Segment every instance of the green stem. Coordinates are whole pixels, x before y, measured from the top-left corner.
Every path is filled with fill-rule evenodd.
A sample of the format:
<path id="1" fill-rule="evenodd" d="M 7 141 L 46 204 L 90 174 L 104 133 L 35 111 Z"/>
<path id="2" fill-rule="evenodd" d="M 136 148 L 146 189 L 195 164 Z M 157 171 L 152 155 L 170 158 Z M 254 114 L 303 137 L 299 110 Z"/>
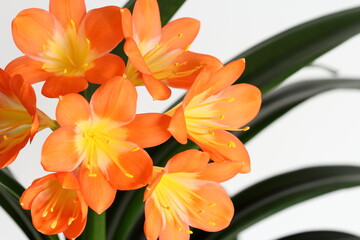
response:
<path id="1" fill-rule="evenodd" d="M 91 240 L 106 240 L 106 212 L 105 212 L 101 214 L 100 215 L 93 211 L 94 210 L 89 209 L 87 222 L 86 227 L 84 231 L 82 239 Z"/>

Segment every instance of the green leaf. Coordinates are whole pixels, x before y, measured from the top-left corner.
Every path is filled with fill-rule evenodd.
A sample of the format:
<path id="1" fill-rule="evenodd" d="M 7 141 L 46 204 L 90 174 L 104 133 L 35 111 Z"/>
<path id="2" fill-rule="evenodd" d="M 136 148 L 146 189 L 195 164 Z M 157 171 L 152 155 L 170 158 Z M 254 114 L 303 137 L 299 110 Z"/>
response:
<path id="1" fill-rule="evenodd" d="M 19 199 L 24 189 L 13 177 L 9 175 L 8 171 L 4 170 L 5 169 L 0 169 L 0 205 L 9 215 L 28 237 L 29 239 L 36 240 L 58 240 L 57 235 L 50 236 L 46 236 L 40 233 L 33 227 L 29 211 L 22 209 L 19 202 Z"/>
<path id="2" fill-rule="evenodd" d="M 360 79 L 320 79 L 318 80 L 309 80 L 290 84 L 271 92 L 264 96 L 261 109 L 257 117 L 249 123 L 250 130 L 245 132 L 235 132 L 234 134 L 238 136 L 244 143 L 248 141 L 263 129 L 269 125 L 288 111 L 304 101 L 321 93 L 335 89 L 343 89 L 347 88 L 360 89 Z"/>
<path id="3" fill-rule="evenodd" d="M 247 82 L 259 87 L 264 94 L 276 86 L 288 77 L 317 58 L 360 32 L 360 7 L 358 7 L 325 16 L 299 25 L 266 40 L 239 55 L 233 59 L 246 58 L 246 67 L 245 71 L 238 82 Z"/>
<path id="4" fill-rule="evenodd" d="M 232 198 L 235 208 L 235 212 L 234 217 L 229 227 L 219 232 L 211 233 L 199 231 L 194 231 L 192 239 L 215 240 L 230 240 L 241 231 L 269 216 L 286 208 L 301 202 L 333 191 L 360 185 L 360 167 L 354 166 L 322 166 L 307 168 L 279 175 L 268 179 L 254 185 L 240 192 Z"/>
<path id="5" fill-rule="evenodd" d="M 106 212 L 101 213 L 103 214 L 98 214 L 89 208 L 87 221 L 85 229 L 82 235 L 81 234 L 81 239 L 92 240 L 106 240 Z"/>
<path id="6" fill-rule="evenodd" d="M 317 240 L 321 239 L 332 240 L 360 240 L 360 237 L 350 234 L 342 232 L 330 231 L 312 231 L 310 232 L 305 232 L 292 235 L 291 235 L 277 240 Z"/>

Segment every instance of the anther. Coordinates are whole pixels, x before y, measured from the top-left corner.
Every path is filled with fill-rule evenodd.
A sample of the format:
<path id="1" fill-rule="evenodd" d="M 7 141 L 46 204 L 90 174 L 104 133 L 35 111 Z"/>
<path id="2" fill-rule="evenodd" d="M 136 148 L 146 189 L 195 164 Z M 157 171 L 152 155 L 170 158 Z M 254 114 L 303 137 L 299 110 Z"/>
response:
<path id="1" fill-rule="evenodd" d="M 125 74 L 122 75 L 123 78 L 127 78 L 127 75 Z"/>
<path id="2" fill-rule="evenodd" d="M 68 225 L 71 225 L 72 223 L 75 219 L 74 217 L 70 217 L 68 220 Z"/>
<path id="3" fill-rule="evenodd" d="M 183 37 L 183 35 L 184 34 L 180 33 L 177 35 L 179 38 Z"/>
<path id="4" fill-rule="evenodd" d="M 54 212 L 54 208 L 52 206 L 50 209 L 51 214 L 52 213 Z"/>
<path id="5" fill-rule="evenodd" d="M 97 174 L 93 173 L 89 173 L 88 176 L 91 177 L 97 177 Z"/>
<path id="6" fill-rule="evenodd" d="M 70 23 L 72 26 L 73 27 L 75 27 L 75 23 L 73 19 L 72 20 L 71 18 Z"/>
<path id="7" fill-rule="evenodd" d="M 236 144 L 232 141 L 229 141 L 228 145 L 226 146 L 236 148 Z"/>
<path id="8" fill-rule="evenodd" d="M 209 134 L 212 136 L 216 135 L 215 134 L 215 132 L 211 130 L 209 130 Z"/>
<path id="9" fill-rule="evenodd" d="M 51 228 L 54 229 L 56 228 L 58 222 L 56 221 L 55 221 L 51 224 Z"/>
<path id="10" fill-rule="evenodd" d="M 42 50 L 44 51 L 48 50 L 47 49 L 46 45 L 42 45 Z"/>
<path id="11" fill-rule="evenodd" d="M 131 150 L 134 152 L 140 150 L 140 147 L 136 147 Z"/>
<path id="12" fill-rule="evenodd" d="M 221 114 L 220 116 L 220 120 L 223 120 L 225 118 L 224 114 Z"/>
<path id="13" fill-rule="evenodd" d="M 188 51 L 190 47 L 190 45 L 188 45 L 184 50 L 184 51 Z"/>
<path id="14" fill-rule="evenodd" d="M 64 75 L 65 74 L 68 72 L 66 68 L 63 70 Z"/>
<path id="15" fill-rule="evenodd" d="M 160 48 L 160 45 L 159 44 L 155 44 L 155 48 Z"/>
<path id="16" fill-rule="evenodd" d="M 207 224 L 214 226 L 217 224 L 214 222 L 209 221 Z"/>
<path id="17" fill-rule="evenodd" d="M 42 67 L 41 67 L 44 71 L 46 68 L 46 64 L 42 64 Z"/>
<path id="18" fill-rule="evenodd" d="M 205 212 L 205 210 L 201 209 L 203 210 L 198 211 L 199 214 L 204 214 Z"/>
<path id="19" fill-rule="evenodd" d="M 245 127 L 241 130 L 246 131 L 247 131 L 251 128 L 248 126 Z"/>
<path id="20" fill-rule="evenodd" d="M 3 135 L 3 138 L 5 141 L 9 139 L 8 138 L 7 135 Z"/>
<path id="21" fill-rule="evenodd" d="M 215 207 L 216 205 L 216 203 L 214 202 L 207 205 L 210 207 Z"/>
<path id="22" fill-rule="evenodd" d="M 129 178 L 134 178 L 134 176 L 128 173 L 125 173 L 125 176 Z"/>
<path id="23" fill-rule="evenodd" d="M 185 230 L 186 233 L 193 234 L 193 231 L 189 230 Z"/>
<path id="24" fill-rule="evenodd" d="M 87 37 L 86 40 L 86 41 L 88 45 L 90 45 L 90 41 Z"/>
<path id="25" fill-rule="evenodd" d="M 42 217 L 46 217 L 48 213 L 48 211 L 44 211 L 42 215 Z"/>
<path id="26" fill-rule="evenodd" d="M 236 99 L 233 97 L 226 100 L 228 102 L 232 102 Z"/>

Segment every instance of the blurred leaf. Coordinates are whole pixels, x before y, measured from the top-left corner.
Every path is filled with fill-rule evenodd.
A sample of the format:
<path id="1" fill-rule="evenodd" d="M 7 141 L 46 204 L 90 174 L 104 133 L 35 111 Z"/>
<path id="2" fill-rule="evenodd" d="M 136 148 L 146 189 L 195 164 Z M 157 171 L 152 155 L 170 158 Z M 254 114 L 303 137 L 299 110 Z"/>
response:
<path id="1" fill-rule="evenodd" d="M 19 199 L 24 189 L 12 176 L 10 176 L 8 171 L 0 168 L 0 205 L 9 215 L 14 221 L 30 239 L 35 240 L 56 240 L 60 239 L 55 235 L 51 236 L 45 236 L 40 233 L 33 227 L 29 211 L 22 209 L 19 202 Z"/>
<path id="2" fill-rule="evenodd" d="M 247 142 L 258 133 L 277 119 L 300 103 L 323 92 L 335 89 L 343 89 L 347 88 L 360 89 L 360 79 L 320 79 L 318 80 L 309 80 L 290 84 L 271 92 L 263 97 L 262 107 L 258 115 L 249 125 L 251 127 L 249 131 L 243 132 L 235 132 L 234 134 L 238 136 L 243 142 Z"/>
<path id="3" fill-rule="evenodd" d="M 103 214 L 98 214 L 91 209 L 89 208 L 87 221 L 85 229 L 81 236 L 82 239 L 87 240 L 106 240 L 106 212 L 101 213 Z"/>
<path id="4" fill-rule="evenodd" d="M 360 7 L 357 7 L 318 18 L 299 25 L 266 40 L 239 55 L 233 59 L 246 58 L 246 67 L 245 71 L 238 82 L 247 82 L 259 87 L 263 93 L 267 92 L 291 75 L 317 58 L 360 32 Z"/>
<path id="5" fill-rule="evenodd" d="M 322 166 L 307 168 L 279 175 L 260 182 L 244 190 L 237 194 L 232 198 L 235 208 L 235 215 L 229 227 L 219 232 L 211 233 L 200 231 L 194 231 L 193 239 L 212 240 L 230 240 L 240 232 L 265 218 L 274 214 L 284 209 L 301 202 L 333 191 L 360 185 L 360 167 L 354 166 Z"/>
<path id="6" fill-rule="evenodd" d="M 305 232 L 292 235 L 278 239 L 279 240 L 318 240 L 322 239 L 331 240 L 360 240 L 360 237 L 346 233 L 333 231 L 314 231 L 310 232 Z"/>

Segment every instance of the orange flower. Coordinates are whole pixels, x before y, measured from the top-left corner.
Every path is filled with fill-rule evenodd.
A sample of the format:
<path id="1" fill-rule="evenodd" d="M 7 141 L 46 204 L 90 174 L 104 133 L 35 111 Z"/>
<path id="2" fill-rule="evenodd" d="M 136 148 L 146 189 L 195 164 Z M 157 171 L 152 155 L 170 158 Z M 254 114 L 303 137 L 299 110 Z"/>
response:
<path id="1" fill-rule="evenodd" d="M 66 173 L 57 173 L 55 174 L 51 174 L 35 180 L 29 188 L 25 190 L 20 199 L 20 203 L 24 209 L 31 210 L 31 214 L 34 227 L 43 234 L 51 235 L 63 232 L 68 239 L 74 239 L 80 235 L 84 229 L 86 224 L 88 208 L 80 191 L 78 191 L 79 187 L 78 181 L 76 179 L 72 174 Z"/>
<path id="2" fill-rule="evenodd" d="M 231 161 L 238 163 L 239 172 L 248 172 L 250 169 L 249 156 L 244 146 L 237 137 L 226 131 L 243 131 L 249 128 L 238 129 L 253 119 L 258 113 L 261 103 L 261 94 L 258 88 L 248 84 L 243 84 L 231 85 L 240 76 L 244 69 L 245 65 L 245 61 L 241 59 L 228 64 L 218 71 L 214 72 L 209 69 L 205 69 L 201 72 L 193 85 L 185 97 L 183 103 L 167 113 L 173 117 L 169 127 L 169 130 L 180 143 L 185 144 L 188 138 L 194 142 L 204 151 L 209 153 L 211 159 L 219 163 Z"/>
<path id="3" fill-rule="evenodd" d="M 44 143 L 42 153 L 42 164 L 45 170 L 59 172 L 71 172 L 80 166 L 79 175 L 80 186 L 87 203 L 91 208 L 100 213 L 107 209 L 114 200 L 116 189 L 125 190 L 135 189 L 146 185 L 151 177 L 152 167 L 152 160 L 143 148 L 155 146 L 165 141 L 171 136 L 167 129 L 170 119 L 167 115 L 154 113 L 135 115 L 137 95 L 134 85 L 129 81 L 120 77 L 115 77 L 104 84 L 95 92 L 89 104 L 80 94 L 69 94 L 61 97 L 56 112 L 57 120 L 61 127 L 53 132 Z"/>
<path id="4" fill-rule="evenodd" d="M 15 44 L 26 56 L 15 59 L 5 69 L 11 75 L 20 74 L 31 83 L 46 81 L 41 92 L 48 97 L 57 97 L 64 94 L 83 91 L 87 88 L 89 82 L 99 84 L 114 76 L 123 74 L 125 68 L 122 58 L 109 53 L 123 38 L 121 27 L 121 19 L 120 8 L 112 6 L 92 10 L 86 13 L 84 0 L 50 0 L 50 12 L 40 9 L 32 8 L 21 11 L 14 19 L 12 25 L 12 31 Z"/>
<path id="5" fill-rule="evenodd" d="M 12 78 L 1 69 L 0 70 L 0 168 L 4 168 L 14 161 L 21 149 L 25 146 L 28 141 L 32 139 L 37 132 L 48 127 L 54 127 L 55 123 L 42 112 L 36 108 L 36 98 L 34 90 L 29 83 L 25 82 L 21 76 L 17 75 Z"/>
<path id="6" fill-rule="evenodd" d="M 161 25 L 158 5 L 156 0 L 137 0 L 135 4 L 132 17 L 128 9 L 123 9 L 123 29 L 126 40 L 124 47 L 125 52 L 129 58 L 126 69 L 126 76 L 136 85 L 145 85 L 148 90 L 154 99 L 159 100 L 164 100 L 170 97 L 171 92 L 168 86 L 189 89 L 201 67 L 206 66 L 211 66 L 218 69 L 222 66 L 221 62 L 217 59 L 213 57 L 188 51 L 191 43 L 198 33 L 200 25 L 199 21 L 191 18 L 184 18 L 178 19 L 169 23 L 162 29 Z"/>
<path id="7" fill-rule="evenodd" d="M 146 200 L 145 209 L 145 222 L 144 229 L 147 240 L 155 240 L 159 238 L 163 240 L 171 239 L 176 240 L 187 240 L 192 232 L 188 227 L 190 226 L 212 232 L 222 230 L 228 226 L 234 213 L 234 207 L 228 195 L 219 183 L 215 182 L 218 179 L 210 180 L 207 174 L 207 170 L 209 158 L 209 154 L 192 149 L 179 153 L 169 160 L 165 168 L 154 167 L 153 179 L 151 183 L 147 188 L 144 198 Z M 218 174 L 226 174 L 226 172 L 218 171 Z"/>

